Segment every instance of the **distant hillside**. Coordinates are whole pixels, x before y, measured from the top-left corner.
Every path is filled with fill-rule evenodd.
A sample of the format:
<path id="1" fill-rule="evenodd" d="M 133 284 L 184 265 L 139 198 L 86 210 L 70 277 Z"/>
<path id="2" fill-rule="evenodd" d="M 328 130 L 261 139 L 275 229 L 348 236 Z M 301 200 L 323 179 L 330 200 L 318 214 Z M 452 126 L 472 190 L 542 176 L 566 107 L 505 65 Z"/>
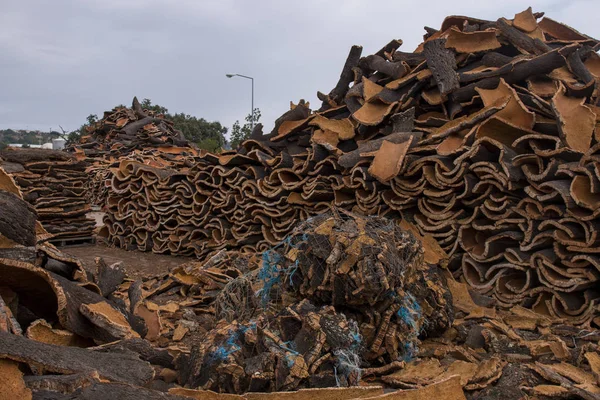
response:
<path id="1" fill-rule="evenodd" d="M 8 144 L 41 144 L 49 142 L 53 139 L 61 137 L 61 133 L 56 131 L 46 132 L 39 131 L 21 130 L 5 129 L 0 131 L 0 147 L 3 147 Z"/>

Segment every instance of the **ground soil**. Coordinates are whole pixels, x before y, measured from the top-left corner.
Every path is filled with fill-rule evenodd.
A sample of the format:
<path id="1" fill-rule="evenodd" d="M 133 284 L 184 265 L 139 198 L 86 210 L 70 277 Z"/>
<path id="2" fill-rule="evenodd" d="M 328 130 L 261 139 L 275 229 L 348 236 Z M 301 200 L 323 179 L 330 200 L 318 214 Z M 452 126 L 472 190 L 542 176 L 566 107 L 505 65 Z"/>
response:
<path id="1" fill-rule="evenodd" d="M 95 264 L 94 259 L 101 256 L 108 265 L 117 262 L 122 261 L 129 277 L 134 278 L 148 277 L 167 272 L 171 269 L 184 263 L 194 260 L 193 258 L 179 257 L 148 252 L 128 251 L 122 249 L 109 247 L 102 244 L 89 244 L 91 245 L 71 246 L 60 247 L 60 250 L 78 258 L 84 263 L 84 267 L 91 272 L 95 272 Z"/>

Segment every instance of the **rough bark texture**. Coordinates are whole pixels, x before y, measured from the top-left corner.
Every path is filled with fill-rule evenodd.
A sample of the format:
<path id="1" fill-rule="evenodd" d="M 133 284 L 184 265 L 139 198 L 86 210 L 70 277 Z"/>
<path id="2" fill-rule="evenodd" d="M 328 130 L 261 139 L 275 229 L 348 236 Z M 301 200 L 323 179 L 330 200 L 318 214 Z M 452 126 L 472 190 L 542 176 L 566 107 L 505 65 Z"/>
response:
<path id="1" fill-rule="evenodd" d="M 351 69 L 355 83 L 338 102 L 321 93 L 324 108 L 314 113 L 304 100 L 278 119 L 273 137 L 258 136 L 242 143 L 238 151 L 194 154 L 187 149 L 155 148 L 160 143 L 173 144 L 163 121 L 151 124 L 117 144 L 110 135 L 140 118 L 134 110 L 124 108 L 108 113 L 89 136 L 95 140 L 109 134 L 114 152 L 98 161 L 111 165 L 97 181 L 108 197 L 105 236 L 111 244 L 130 249 L 195 256 L 225 255 L 204 263 L 194 263 L 130 286 L 131 310 L 144 317 L 150 343 L 179 354 L 178 348 L 193 347 L 189 357 L 184 350 L 162 377 L 229 392 L 291 390 L 296 388 L 356 384 L 362 372 L 404 391 L 391 396 L 468 398 L 523 398 L 547 391 L 582 397 L 599 391 L 596 378 L 600 369 L 591 354 L 598 353 L 600 237 L 600 188 L 598 114 L 599 94 L 579 62 L 594 76 L 599 76 L 600 60 L 593 52 L 585 57 L 585 46 L 595 47 L 597 42 L 551 20 L 537 22 L 535 13 L 526 10 L 504 35 L 497 23 L 459 16 L 448 16 L 439 30 L 429 29 L 425 41 L 411 56 L 401 53 L 368 56 Z M 388 243 L 399 224 L 423 243 L 422 280 L 400 271 L 410 265 L 411 242 Z M 485 30 L 487 42 L 469 43 L 470 33 Z M 540 368 L 541 373 L 527 371 L 538 360 L 566 380 Z M 324 211 L 332 208 L 342 222 L 322 220 Z M 408 70 L 400 79 L 394 69 L 399 63 Z M 142 357 L 166 364 L 171 362 L 150 354 Z M 115 344 L 106 346 L 108 352 L 128 349 Z M 113 297 L 126 299 L 126 284 Z M 452 39 L 440 46 L 449 32 L 461 32 Z M 353 224 L 348 213 L 365 218 Z M 437 338 L 452 323 L 452 329 L 441 340 Z M 369 235 L 373 228 L 383 229 L 377 236 Z M 391 147 L 388 140 L 407 140 Z M 445 279 L 452 296 L 441 288 Z"/>
<path id="2" fill-rule="evenodd" d="M 375 53 L 376 55 L 382 57 L 386 58 L 386 54 L 390 54 L 398 49 L 403 43 L 403 41 L 399 39 L 393 39 L 386 45 L 379 50 L 379 51 Z"/>
<path id="3" fill-rule="evenodd" d="M 547 74 L 558 68 L 566 65 L 566 57 L 577 50 L 577 46 L 571 45 L 560 49 L 556 49 L 529 60 L 517 63 L 511 71 L 498 77 L 487 78 L 462 87 L 454 91 L 451 95 L 452 99 L 458 102 L 465 102 L 470 100 L 476 93 L 475 88 L 493 89 L 498 86 L 501 76 L 507 83 L 512 84 L 525 80 L 531 76 L 538 75 Z"/>
<path id="4" fill-rule="evenodd" d="M 32 206 L 14 194 L 0 190 L 0 234 L 15 242 L 24 246 L 32 246 L 36 244 L 35 229 L 35 223 L 37 219 L 37 215 Z"/>
<path id="5" fill-rule="evenodd" d="M 0 258 L 20 260 L 24 262 L 32 264 L 36 262 L 37 254 L 35 247 L 13 247 L 11 248 L 0 248 Z"/>
<path id="6" fill-rule="evenodd" d="M 95 348 L 96 351 L 112 353 L 125 352 L 130 351 L 138 354 L 142 360 L 146 361 L 154 365 L 159 365 L 168 368 L 175 369 L 174 357 L 166 350 L 156 348 L 147 341 L 143 339 L 128 339 L 103 345 Z"/>
<path id="7" fill-rule="evenodd" d="M 24 200 L 31 204 L 36 211 L 39 221 L 48 232 L 55 235 L 52 239 L 58 238 L 91 236 L 91 232 L 95 226 L 95 222 L 86 218 L 86 214 L 91 210 L 86 198 L 86 192 L 84 188 L 88 176 L 85 172 L 86 162 L 76 160 L 73 156 L 65 152 L 43 149 L 37 149 L 7 148 L 1 152 L 0 166 L 11 172 L 13 179 L 20 190 Z"/>
<path id="8" fill-rule="evenodd" d="M 572 73 L 583 82 L 586 83 L 590 82 L 594 80 L 594 76 L 590 72 L 585 65 L 582 59 L 585 55 L 590 50 L 588 47 L 587 51 L 580 49 L 577 51 L 570 54 L 567 59 L 567 64 Z"/>
<path id="9" fill-rule="evenodd" d="M 79 389 L 84 388 L 100 380 L 100 375 L 95 371 L 64 375 L 41 375 L 25 376 L 24 378 L 26 386 L 34 392 L 34 399 L 36 392 L 48 391 L 51 392 L 58 392 L 64 394 L 72 393 Z"/>
<path id="10" fill-rule="evenodd" d="M 500 18 L 495 24 L 502 33 L 514 46 L 531 54 L 539 55 L 551 51 L 551 48 L 546 44 L 530 37 L 523 32 L 512 26 L 504 18 Z"/>
<path id="11" fill-rule="evenodd" d="M 383 138 L 375 140 L 359 145 L 357 149 L 347 153 L 340 157 L 339 162 L 340 165 L 346 168 L 350 168 L 357 164 L 362 157 L 361 154 L 369 153 L 377 151 L 380 148 L 384 141 L 388 141 L 394 143 L 402 143 L 411 140 L 411 141 L 416 140 L 421 137 L 422 133 L 418 132 L 396 132 Z"/>
<path id="12" fill-rule="evenodd" d="M 81 336 L 105 342 L 110 342 L 118 339 L 110 329 L 105 329 L 82 315 L 80 311 L 82 304 L 89 304 L 106 303 L 106 307 L 112 309 L 117 312 L 118 307 L 100 295 L 64 277 L 23 262 L 10 262 L 10 260 L 0 260 L 0 280 L 3 286 L 8 287 L 19 295 L 20 303 L 29 309 L 40 318 L 50 321 L 59 321 L 63 327 Z"/>
<path id="13" fill-rule="evenodd" d="M 415 117 L 415 111 L 414 107 L 405 111 L 392 115 L 390 119 L 392 123 L 393 127 L 392 128 L 392 132 L 412 132 L 414 129 L 415 121 L 414 123 Z"/>
<path id="14" fill-rule="evenodd" d="M 117 287 L 122 283 L 126 276 L 126 273 L 122 262 L 111 264 L 110 266 L 106 264 L 102 258 L 96 258 L 97 274 L 96 282 L 100 289 L 103 296 L 107 297 L 116 290 Z"/>
<path id="15" fill-rule="evenodd" d="M 369 69 L 374 71 L 378 71 L 392 79 L 397 79 L 402 77 L 408 72 L 408 68 L 400 62 L 395 62 L 391 63 L 387 61 L 382 57 L 378 55 L 371 55 L 361 59 L 359 65 L 365 69 Z"/>
<path id="16" fill-rule="evenodd" d="M 362 52 L 362 46 L 352 46 L 343 68 L 338 82 L 334 88 L 329 94 L 329 97 L 336 103 L 340 104 L 342 100 L 345 96 L 348 90 L 348 85 L 354 81 L 354 74 L 351 70 L 358 65 Z"/>
<path id="17" fill-rule="evenodd" d="M 141 399 L 148 400 L 189 400 L 189 397 L 178 396 L 151 389 L 120 383 L 95 383 L 85 388 L 79 393 L 77 393 L 76 399 L 81 400 L 105 400 L 109 399 L 130 400 L 137 400 Z"/>
<path id="18" fill-rule="evenodd" d="M 141 360 L 135 353 L 103 353 L 80 348 L 68 347 L 51 345 L 38 342 L 4 332 L 0 332 L 0 357 L 39 366 L 50 372 L 66 374 L 97 371 L 101 378 L 117 382 L 129 383 L 141 386 L 150 381 L 154 374 L 150 364 Z"/>
<path id="19" fill-rule="evenodd" d="M 41 161 L 70 161 L 74 159 L 74 157 L 68 153 L 57 150 L 43 149 L 21 148 L 17 149 L 13 148 L 7 148 L 0 151 L 0 158 L 6 161 L 23 165 L 27 163 Z"/>
<path id="20" fill-rule="evenodd" d="M 393 60 L 398 62 L 402 61 L 407 63 L 410 67 L 415 67 L 424 61 L 425 61 L 425 56 L 421 53 L 411 53 L 399 51 L 393 52 Z"/>
<path id="21" fill-rule="evenodd" d="M 109 327 L 103 327 L 101 323 L 95 324 L 92 316 L 84 317 L 81 312 L 82 305 L 102 303 L 105 303 L 107 308 L 112 309 L 116 313 L 118 309 L 117 305 L 110 302 L 100 295 L 82 287 L 58 275 L 52 274 L 52 276 L 60 286 L 66 295 L 67 300 L 64 310 L 64 320 L 61 321 L 66 328 L 84 337 L 91 338 L 103 342 L 111 342 L 122 338 L 121 335 L 116 335 L 114 330 Z"/>
<path id="22" fill-rule="evenodd" d="M 10 308 L 6 304 L 2 297 L 0 295 L 0 331 L 7 332 L 19 335 L 23 333 L 20 325 L 15 318 Z"/>
<path id="23" fill-rule="evenodd" d="M 128 125 L 122 129 L 125 135 L 130 136 L 134 139 L 136 132 L 144 126 L 152 123 L 159 122 L 159 120 L 155 118 L 151 117 L 145 117 L 141 119 Z"/>
<path id="24" fill-rule="evenodd" d="M 456 90 L 460 87 L 458 75 L 456 72 L 456 60 L 454 54 L 451 49 L 446 49 L 444 39 L 436 39 L 425 42 L 423 52 L 427 61 L 427 65 L 432 72 L 435 81 L 442 96 L 443 97 Z"/>

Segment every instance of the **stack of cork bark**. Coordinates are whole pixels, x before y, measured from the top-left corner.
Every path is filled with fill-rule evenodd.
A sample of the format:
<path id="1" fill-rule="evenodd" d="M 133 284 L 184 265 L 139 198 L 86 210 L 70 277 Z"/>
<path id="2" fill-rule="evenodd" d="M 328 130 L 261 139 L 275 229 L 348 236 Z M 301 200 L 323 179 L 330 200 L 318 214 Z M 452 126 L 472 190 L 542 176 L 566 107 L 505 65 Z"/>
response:
<path id="1" fill-rule="evenodd" d="M 53 398 L 86 399 L 124 398 L 167 399 L 299 399 L 308 398 L 421 400 L 438 396 L 455 400 L 495 398 L 556 398 L 597 399 L 600 366 L 599 330 L 578 326 L 517 306 L 503 310 L 496 309 L 490 297 L 469 293 L 467 284 L 457 282 L 438 268 L 443 252 L 431 236 L 410 235 L 417 229 L 404 220 L 399 228 L 390 220 L 342 213 L 318 216 L 299 226 L 288 239 L 260 256 L 221 251 L 203 262 L 190 262 L 166 273 L 133 282 L 127 278 L 122 264 L 107 265 L 98 257 L 95 271 L 84 270 L 80 262 L 43 243 L 47 234 L 37 221 L 34 209 L 22 199 L 21 193 L 11 177 L 0 167 L 0 201 L 3 207 L 19 213 L 0 213 L 0 391 L 22 399 Z"/>
<path id="2" fill-rule="evenodd" d="M 339 81 L 328 94 L 318 93 L 323 103 L 315 112 L 302 100 L 278 119 L 272 132 L 263 135 L 259 127 L 237 152 L 199 155 L 193 168 L 168 170 L 151 166 L 148 161 L 124 160 L 110 173 L 105 236 L 115 245 L 164 253 L 205 255 L 215 250 L 236 248 L 246 251 L 263 251 L 285 239 L 297 223 L 334 206 L 367 215 L 376 215 L 413 222 L 421 234 L 430 234 L 450 257 L 449 268 L 478 292 L 495 297 L 503 306 L 520 305 L 582 324 L 596 317 L 599 294 L 595 289 L 600 273 L 598 225 L 600 210 L 600 175 L 597 158 L 600 147 L 600 116 L 598 82 L 600 70 L 599 42 L 569 27 L 528 9 L 509 19 L 490 21 L 458 16 L 447 17 L 439 30 L 428 29 L 424 41 L 414 52 L 400 52 L 401 40 L 393 40 L 373 55 L 362 56 L 362 47 L 353 46 L 343 68 Z"/>
<path id="3" fill-rule="evenodd" d="M 174 128 L 172 121 L 164 119 L 162 115 L 150 110 L 143 109 L 138 100 L 134 98 L 132 108 L 118 107 L 106 112 L 101 120 L 87 128 L 88 134 L 83 136 L 78 143 L 71 144 L 66 150 L 75 153 L 79 156 L 93 159 L 102 158 L 110 158 L 117 159 L 138 150 L 153 148 L 178 146 L 189 147 L 190 145 L 181 132 Z"/>
<path id="4" fill-rule="evenodd" d="M 174 128 L 172 121 L 165 119 L 163 115 L 151 110 L 143 109 L 135 96 L 131 108 L 121 106 L 105 112 L 102 119 L 86 128 L 88 132 L 76 143 L 71 144 L 65 149 L 80 161 L 85 161 L 89 164 L 87 169 L 88 177 L 86 184 L 87 199 L 91 204 L 101 206 L 105 205 L 109 188 L 105 183 L 110 179 L 108 171 L 124 157 L 130 157 L 157 167 L 183 168 L 189 163 L 188 158 L 200 154 L 196 145 L 186 140 L 182 133 Z"/>
<path id="5" fill-rule="evenodd" d="M 0 152 L 0 164 L 6 171 L 12 175 L 23 193 L 24 199 L 34 206 L 40 221 L 46 230 L 54 235 L 54 239 L 85 238 L 91 238 L 92 232 L 95 227 L 95 222 L 85 216 L 91 209 L 86 196 L 86 186 L 88 177 L 85 171 L 87 163 L 77 160 L 72 156 L 64 152 L 44 149 L 30 149 L 8 148 Z"/>

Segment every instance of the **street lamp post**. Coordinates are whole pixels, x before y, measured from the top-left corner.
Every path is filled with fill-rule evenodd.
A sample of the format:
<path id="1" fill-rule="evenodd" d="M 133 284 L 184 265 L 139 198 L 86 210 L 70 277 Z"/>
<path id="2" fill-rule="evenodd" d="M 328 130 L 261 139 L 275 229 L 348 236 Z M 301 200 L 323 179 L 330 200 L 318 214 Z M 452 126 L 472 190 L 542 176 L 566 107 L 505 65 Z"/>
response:
<path id="1" fill-rule="evenodd" d="M 227 78 L 232 78 L 236 76 L 248 79 L 252 80 L 251 81 L 251 95 L 252 93 L 251 102 L 251 108 L 252 106 L 251 115 L 251 131 L 253 130 L 254 126 L 254 78 L 240 74 L 226 74 Z"/>

